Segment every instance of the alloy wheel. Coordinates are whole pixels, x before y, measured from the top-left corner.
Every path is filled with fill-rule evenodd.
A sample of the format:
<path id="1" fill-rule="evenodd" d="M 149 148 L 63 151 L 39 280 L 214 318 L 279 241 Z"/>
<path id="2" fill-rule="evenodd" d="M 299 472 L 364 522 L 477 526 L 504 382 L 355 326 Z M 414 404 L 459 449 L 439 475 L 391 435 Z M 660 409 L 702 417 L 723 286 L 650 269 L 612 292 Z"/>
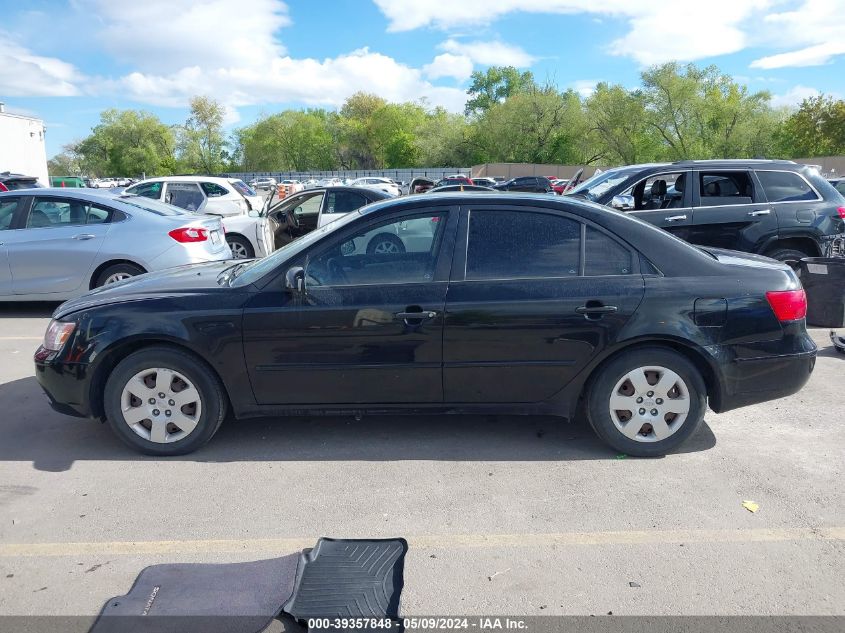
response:
<path id="1" fill-rule="evenodd" d="M 134 276 L 129 273 L 125 272 L 117 272 L 107 277 L 103 285 L 107 285 L 128 279 Z"/>
<path id="2" fill-rule="evenodd" d="M 396 254 L 400 252 L 399 248 L 396 243 L 386 240 L 378 242 L 373 250 L 373 253 L 378 254 Z"/>
<path id="3" fill-rule="evenodd" d="M 233 241 L 229 243 L 232 254 L 233 259 L 249 259 L 250 256 L 246 248 L 242 243 Z"/>

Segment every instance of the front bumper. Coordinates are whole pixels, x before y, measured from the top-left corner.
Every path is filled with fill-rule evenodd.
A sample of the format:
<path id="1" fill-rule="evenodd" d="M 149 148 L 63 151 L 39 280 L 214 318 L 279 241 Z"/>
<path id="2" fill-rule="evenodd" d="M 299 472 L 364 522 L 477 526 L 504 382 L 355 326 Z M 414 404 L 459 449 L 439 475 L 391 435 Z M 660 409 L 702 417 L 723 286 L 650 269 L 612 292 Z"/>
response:
<path id="1" fill-rule="evenodd" d="M 60 413 L 76 417 L 92 417 L 89 394 L 90 378 L 90 366 L 86 363 L 70 363 L 58 360 L 56 353 L 47 351 L 42 346 L 35 352 L 35 373 L 36 379 L 48 398 L 51 408 Z"/>

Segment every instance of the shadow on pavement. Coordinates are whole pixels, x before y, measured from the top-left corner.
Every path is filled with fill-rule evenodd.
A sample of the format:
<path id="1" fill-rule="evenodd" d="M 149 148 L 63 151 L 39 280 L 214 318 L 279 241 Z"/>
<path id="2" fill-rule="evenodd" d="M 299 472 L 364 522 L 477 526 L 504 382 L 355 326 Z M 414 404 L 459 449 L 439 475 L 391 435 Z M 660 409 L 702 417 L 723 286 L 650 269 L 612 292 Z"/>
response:
<path id="1" fill-rule="evenodd" d="M 602 444 L 585 422 L 568 423 L 558 418 L 537 416 L 482 416 L 448 415 L 414 416 L 372 415 L 357 421 L 350 417 L 285 417 L 226 421 L 208 445 L 189 455 L 170 458 L 147 457 L 136 453 L 121 442 L 108 426 L 94 421 L 66 416 L 53 412 L 33 376 L 0 385 L 0 407 L 4 412 L 0 424 L 0 461 L 31 461 L 36 469 L 54 472 L 69 470 L 75 461 L 110 460 L 143 461 L 176 460 L 206 462 L 269 461 L 356 461 L 431 460 L 460 461 L 564 461 L 616 459 L 616 452 Z M 714 447 L 717 439 L 705 422 L 698 433 L 684 444 L 677 453 L 700 452 Z"/>
<path id="2" fill-rule="evenodd" d="M 0 302 L 0 318 L 50 318 L 61 302 Z"/>

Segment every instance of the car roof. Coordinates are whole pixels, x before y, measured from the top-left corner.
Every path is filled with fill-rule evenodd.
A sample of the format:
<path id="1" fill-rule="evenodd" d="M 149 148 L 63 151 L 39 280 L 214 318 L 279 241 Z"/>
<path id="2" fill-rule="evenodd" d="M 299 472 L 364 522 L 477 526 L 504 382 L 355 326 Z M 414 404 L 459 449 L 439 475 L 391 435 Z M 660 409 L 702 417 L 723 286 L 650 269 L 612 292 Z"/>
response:
<path id="1" fill-rule="evenodd" d="M 77 199 L 99 198 L 110 201 L 115 199 L 115 194 L 108 191 L 110 190 L 93 190 L 78 188 L 56 187 L 40 187 L 42 188 L 21 189 L 9 192 L 1 192 L 0 196 L 7 197 L 26 195 L 50 196 L 51 195 Z"/>
<path id="2" fill-rule="evenodd" d="M 181 175 L 177 176 L 173 176 L 153 177 L 134 183 L 135 185 L 150 182 L 165 182 L 169 181 L 178 182 L 194 182 L 199 180 L 218 183 L 229 183 L 241 180 L 237 178 L 201 175 Z"/>

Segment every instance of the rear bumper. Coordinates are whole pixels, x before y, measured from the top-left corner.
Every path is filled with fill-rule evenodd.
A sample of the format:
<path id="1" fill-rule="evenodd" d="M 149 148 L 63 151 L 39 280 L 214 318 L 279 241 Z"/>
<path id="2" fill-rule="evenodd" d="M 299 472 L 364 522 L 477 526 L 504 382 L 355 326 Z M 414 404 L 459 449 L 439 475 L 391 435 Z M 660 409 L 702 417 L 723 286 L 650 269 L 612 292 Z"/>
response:
<path id="1" fill-rule="evenodd" d="M 815 343 L 806 331 L 803 321 L 791 323 L 785 327 L 784 337 L 780 340 L 733 346 L 722 349 L 727 353 L 722 360 L 724 379 L 719 399 L 711 398 L 710 407 L 718 413 L 744 406 L 789 396 L 799 391 L 808 382 L 815 365 L 817 349 Z"/>

